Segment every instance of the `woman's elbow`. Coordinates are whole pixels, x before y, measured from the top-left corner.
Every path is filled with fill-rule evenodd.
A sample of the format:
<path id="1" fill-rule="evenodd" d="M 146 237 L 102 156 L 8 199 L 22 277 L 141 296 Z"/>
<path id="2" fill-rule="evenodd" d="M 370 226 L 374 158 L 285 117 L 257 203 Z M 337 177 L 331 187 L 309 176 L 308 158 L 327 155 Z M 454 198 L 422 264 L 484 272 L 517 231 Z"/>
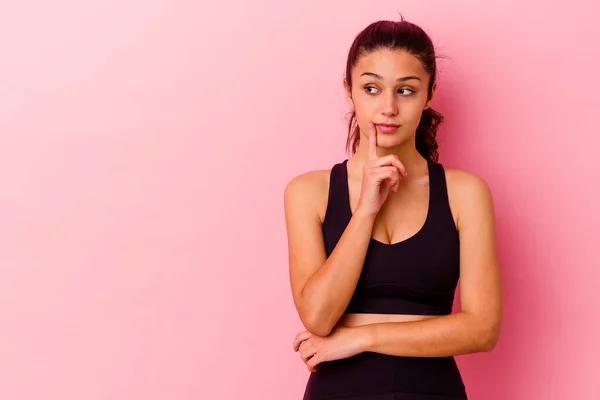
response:
<path id="1" fill-rule="evenodd" d="M 499 323 L 495 323 L 491 324 L 488 324 L 484 327 L 479 335 L 480 339 L 480 351 L 485 352 L 490 352 L 494 350 L 499 340 L 500 327 Z"/>
<path id="2" fill-rule="evenodd" d="M 318 336 L 325 337 L 329 335 L 333 329 L 333 326 L 324 318 L 317 315 L 306 315 L 301 318 L 304 326 L 308 331 Z"/>
<path id="3" fill-rule="evenodd" d="M 304 325 L 306 329 L 315 335 L 319 336 L 324 337 L 328 336 L 332 331 L 333 327 L 323 321 L 313 320 L 311 321 L 304 321 Z"/>
<path id="4" fill-rule="evenodd" d="M 483 341 L 481 345 L 481 351 L 484 352 L 490 352 L 494 350 L 497 344 L 499 338 L 495 338 L 491 337 Z"/>

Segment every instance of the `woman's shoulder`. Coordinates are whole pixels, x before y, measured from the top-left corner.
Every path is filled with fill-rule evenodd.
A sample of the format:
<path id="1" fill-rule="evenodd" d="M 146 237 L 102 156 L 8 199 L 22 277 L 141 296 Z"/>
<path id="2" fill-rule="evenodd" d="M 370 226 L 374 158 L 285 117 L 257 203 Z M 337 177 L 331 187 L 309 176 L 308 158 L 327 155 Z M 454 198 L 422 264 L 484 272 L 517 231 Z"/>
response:
<path id="1" fill-rule="evenodd" d="M 481 185 L 488 185 L 483 178 L 475 173 L 463 169 L 451 168 L 444 167 L 445 174 L 448 181 L 456 185 L 469 187 Z"/>
<path id="2" fill-rule="evenodd" d="M 491 210 L 493 206 L 492 203 L 492 194 L 489 186 L 485 179 L 479 175 L 469 171 L 451 168 L 444 168 L 446 176 L 448 195 L 450 201 L 451 207 L 456 208 L 459 214 L 463 213 L 472 212 L 483 207 Z"/>
<path id="3" fill-rule="evenodd" d="M 457 192 L 469 194 L 469 192 L 482 192 L 489 191 L 489 186 L 483 177 L 472 172 L 460 169 L 450 168 L 444 168 L 447 182 L 450 191 L 450 185 Z"/>
<path id="4" fill-rule="evenodd" d="M 295 176 L 288 181 L 284 190 L 284 201 L 287 207 L 293 207 L 296 205 L 307 206 L 312 208 L 317 211 L 320 216 L 323 212 L 322 208 L 325 203 L 328 192 L 331 169 L 316 169 L 303 172 Z"/>
<path id="5" fill-rule="evenodd" d="M 285 191 L 308 191 L 312 192 L 324 190 L 328 185 L 331 169 L 317 169 L 303 172 L 291 178 L 286 185 Z"/>

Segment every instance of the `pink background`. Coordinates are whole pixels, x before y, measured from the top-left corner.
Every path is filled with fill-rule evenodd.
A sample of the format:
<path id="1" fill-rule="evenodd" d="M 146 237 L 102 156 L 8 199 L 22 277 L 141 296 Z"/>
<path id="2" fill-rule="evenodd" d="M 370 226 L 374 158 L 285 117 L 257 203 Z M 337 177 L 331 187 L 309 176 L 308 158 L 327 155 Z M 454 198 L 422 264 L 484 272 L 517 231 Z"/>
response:
<path id="1" fill-rule="evenodd" d="M 328 168 L 344 158 L 346 104 L 341 90 L 345 58 L 354 35 L 374 19 L 396 19 L 399 13 L 428 30 L 442 55 L 440 89 L 433 105 L 447 117 L 440 134 L 441 162 L 448 167 L 463 168 L 485 177 L 494 192 L 505 299 L 505 319 L 500 343 L 494 352 L 458 357 L 471 400 L 600 399 L 599 295 L 600 272 L 598 251 L 599 201 L 597 155 L 600 52 L 596 1 L 445 1 L 225 1 L 109 0 L 92 2 L 28 0 L 3 4 L 0 8 L 0 399 L 13 400 L 300 399 L 309 373 L 292 347 L 292 337 L 302 329 L 290 296 L 282 191 L 290 177 L 310 169 Z"/>

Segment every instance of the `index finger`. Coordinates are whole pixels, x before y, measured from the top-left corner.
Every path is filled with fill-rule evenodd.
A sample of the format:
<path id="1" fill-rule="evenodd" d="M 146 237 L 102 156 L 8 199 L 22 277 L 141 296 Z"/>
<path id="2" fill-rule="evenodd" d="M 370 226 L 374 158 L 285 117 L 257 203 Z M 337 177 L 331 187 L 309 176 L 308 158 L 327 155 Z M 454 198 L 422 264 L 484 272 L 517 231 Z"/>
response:
<path id="1" fill-rule="evenodd" d="M 368 126 L 369 126 L 370 136 L 369 134 L 368 141 L 368 150 L 369 158 L 373 159 L 374 158 L 378 158 L 377 151 L 376 153 L 377 143 L 377 131 L 374 124 L 371 121 Z"/>

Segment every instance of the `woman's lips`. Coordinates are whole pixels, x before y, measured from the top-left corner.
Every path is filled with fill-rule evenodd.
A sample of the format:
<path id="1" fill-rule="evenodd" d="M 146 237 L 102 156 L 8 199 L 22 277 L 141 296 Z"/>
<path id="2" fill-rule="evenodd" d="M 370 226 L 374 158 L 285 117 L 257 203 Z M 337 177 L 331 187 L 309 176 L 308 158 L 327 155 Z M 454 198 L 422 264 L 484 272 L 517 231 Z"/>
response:
<path id="1" fill-rule="evenodd" d="M 378 129 L 380 131 L 384 133 L 390 133 L 396 131 L 399 126 L 400 125 L 384 124 L 376 124 L 376 126 Z"/>

